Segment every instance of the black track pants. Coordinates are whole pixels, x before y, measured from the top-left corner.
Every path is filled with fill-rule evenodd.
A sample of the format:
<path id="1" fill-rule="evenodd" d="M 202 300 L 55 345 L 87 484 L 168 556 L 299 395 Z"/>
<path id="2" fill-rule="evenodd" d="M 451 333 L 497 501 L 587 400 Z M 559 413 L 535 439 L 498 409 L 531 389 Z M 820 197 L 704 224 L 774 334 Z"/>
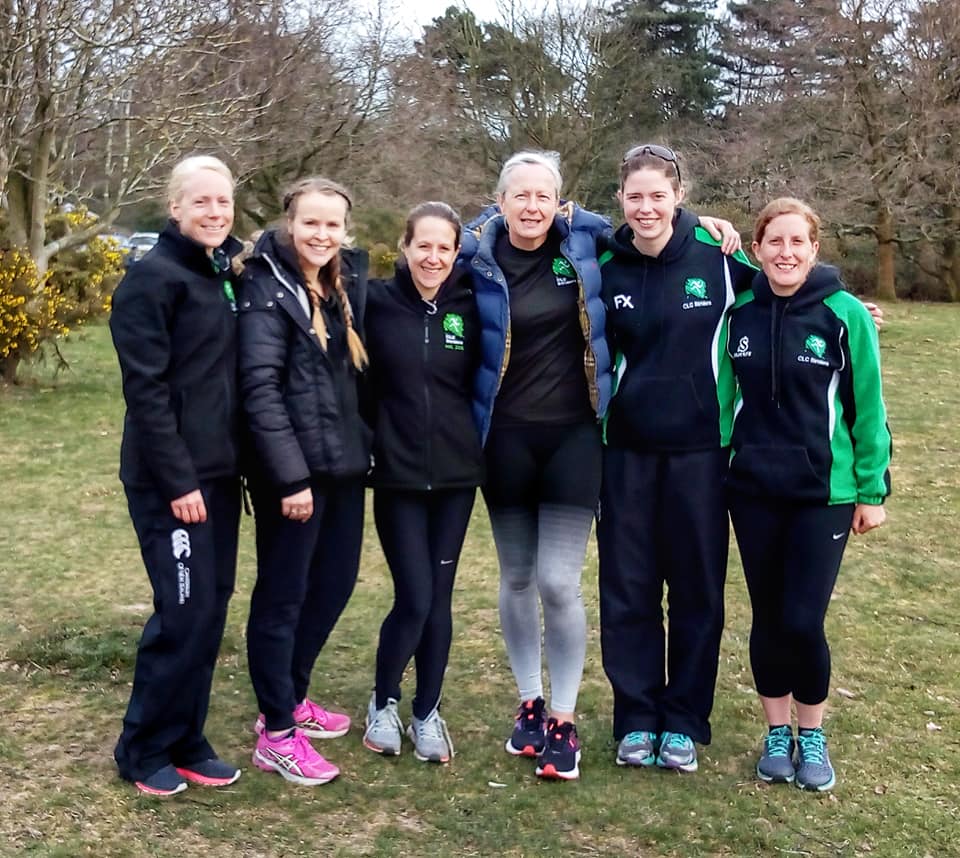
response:
<path id="1" fill-rule="evenodd" d="M 750 639 L 751 664 L 758 694 L 775 699 L 790 694 L 802 704 L 817 705 L 827 699 L 831 669 L 830 654 L 824 631 L 824 622 L 851 526 L 854 504 L 814 506 L 730 493 L 730 509 L 751 601 L 753 618 Z"/>
<path id="2" fill-rule="evenodd" d="M 415 659 L 417 686 L 413 704 L 413 714 L 424 719 L 439 702 L 452 636 L 451 600 L 456 570 L 476 493 L 474 488 L 425 492 L 378 489 L 374 491 L 374 517 L 381 544 L 394 581 L 394 605 L 382 625 L 376 659 L 376 706 L 381 709 L 391 697 L 399 701 L 402 675 L 411 658 Z"/>
<path id="3" fill-rule="evenodd" d="M 212 680 L 235 578 L 240 507 L 239 481 L 231 478 L 205 482 L 200 485 L 208 516 L 203 524 L 185 524 L 174 517 L 169 504 L 156 491 L 127 489 L 128 506 L 152 588 L 154 612 L 145 625 L 138 649 L 131 695 L 115 755 L 121 777 L 132 781 L 143 780 L 170 762 L 179 767 L 217 756 L 203 735 Z"/>
<path id="4" fill-rule="evenodd" d="M 729 538 L 729 528 L 723 482 L 729 453 L 724 450 L 671 454 L 648 454 L 605 447 L 598 534 L 602 661 L 614 693 L 614 736 L 618 739 L 636 730 L 681 732 L 706 745 L 711 739 L 709 717 L 712 710 L 724 616 L 723 600 Z M 668 589 L 668 631 L 664 631 L 662 604 L 665 583 Z"/>
<path id="5" fill-rule="evenodd" d="M 281 515 L 281 498 L 272 492 L 254 491 L 258 572 L 252 597 L 247 630 L 248 664 L 255 693 L 269 731 L 279 731 L 293 726 L 292 710 L 306 696 L 314 663 L 351 596 L 359 570 L 364 514 L 364 487 L 361 479 L 337 481 L 315 481 L 312 486 L 314 513 L 307 522 L 294 521 Z"/>

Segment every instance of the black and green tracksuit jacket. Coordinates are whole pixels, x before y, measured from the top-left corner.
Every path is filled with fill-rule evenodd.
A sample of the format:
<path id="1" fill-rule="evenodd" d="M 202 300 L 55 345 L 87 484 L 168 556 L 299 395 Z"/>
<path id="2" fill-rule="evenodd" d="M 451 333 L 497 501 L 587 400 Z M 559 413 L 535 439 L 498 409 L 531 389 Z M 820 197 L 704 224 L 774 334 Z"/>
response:
<path id="1" fill-rule="evenodd" d="M 632 232 L 626 224 L 601 242 L 599 255 L 610 351 L 614 356 L 614 394 L 604 422 L 604 441 L 606 445 L 646 452 L 685 452 L 715 449 L 729 444 L 735 382 L 725 347 L 729 311 L 738 293 L 748 289 L 756 270 L 741 252 L 729 258 L 699 224 L 696 214 L 680 209 L 675 219 L 673 236 L 656 258 L 642 254 L 632 243 Z"/>
<path id="2" fill-rule="evenodd" d="M 798 291 L 790 297 L 775 296 L 764 273 L 757 273 L 750 291 L 740 295 L 732 312 L 727 348 L 737 379 L 729 486 L 735 491 L 802 502 L 880 504 L 890 492 L 889 465 L 892 444 L 882 394 L 878 338 L 874 323 L 861 302 L 844 289 L 836 268 L 818 264 Z"/>

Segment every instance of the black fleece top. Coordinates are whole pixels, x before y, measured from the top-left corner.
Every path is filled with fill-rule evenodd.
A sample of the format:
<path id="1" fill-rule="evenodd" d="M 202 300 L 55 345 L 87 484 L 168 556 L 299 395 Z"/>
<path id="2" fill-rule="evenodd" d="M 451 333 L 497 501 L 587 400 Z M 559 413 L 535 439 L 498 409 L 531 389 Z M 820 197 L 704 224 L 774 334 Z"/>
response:
<path id="1" fill-rule="evenodd" d="M 248 469 L 254 487 L 266 482 L 283 497 L 301 490 L 317 478 L 352 478 L 365 474 L 369 468 L 370 431 L 359 415 L 358 375 L 348 353 L 344 315 L 335 296 L 321 303 L 328 334 L 327 349 L 321 347 L 318 333 L 312 326 L 312 311 L 294 250 L 270 230 L 262 236 L 244 270 L 238 297 L 240 389 L 253 447 L 253 459 Z M 355 327 L 362 337 L 366 295 L 367 254 L 356 250 L 340 251 L 341 278 L 353 311 Z"/>
<path id="2" fill-rule="evenodd" d="M 172 220 L 161 233 L 157 245 L 129 269 L 113 295 L 110 328 L 120 365 L 126 410 L 121 451 L 120 478 L 126 487 L 141 489 L 156 488 L 168 502 L 199 488 L 201 481 L 238 475 L 239 412 L 236 381 L 236 319 L 229 288 L 224 287 L 230 280 L 229 256 L 241 250 L 241 244 L 231 236 L 218 251 L 215 264 L 204 246 L 183 235 Z"/>
<path id="3" fill-rule="evenodd" d="M 415 490 L 427 490 L 472 487 L 482 482 L 483 470 L 480 436 L 472 415 L 472 391 L 480 357 L 480 324 L 469 273 L 455 269 L 431 303 L 421 299 L 406 266 L 398 266 L 393 280 L 371 280 L 365 322 L 371 362 L 366 393 L 371 403 L 371 422 L 374 427 L 374 468 L 369 482 L 376 487 Z"/>
<path id="4" fill-rule="evenodd" d="M 682 452 L 717 448 L 728 443 L 733 383 L 732 370 L 725 353 L 727 319 L 737 293 L 749 288 L 755 269 L 742 253 L 726 258 L 718 245 L 698 223 L 698 215 L 681 209 L 675 217 L 672 236 L 656 258 L 641 253 L 633 244 L 632 230 L 625 223 L 613 236 L 601 240 L 600 260 L 609 347 L 614 356 L 614 394 L 605 420 L 604 443 L 645 452 Z"/>

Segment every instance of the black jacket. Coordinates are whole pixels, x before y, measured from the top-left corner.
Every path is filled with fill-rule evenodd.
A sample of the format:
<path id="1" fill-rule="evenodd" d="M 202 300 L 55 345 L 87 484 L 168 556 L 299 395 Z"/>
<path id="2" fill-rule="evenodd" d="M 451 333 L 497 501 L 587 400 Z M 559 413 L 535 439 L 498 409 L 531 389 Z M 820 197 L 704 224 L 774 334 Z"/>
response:
<path id="1" fill-rule="evenodd" d="M 224 284 L 230 280 L 229 255 L 239 251 L 241 243 L 229 237 L 217 255 L 219 271 L 203 246 L 184 236 L 172 221 L 163 231 L 156 246 L 129 269 L 113 295 L 110 329 L 120 363 L 126 411 L 121 452 L 120 478 L 128 488 L 156 488 L 168 502 L 197 489 L 201 481 L 237 475 L 239 414 L 236 380 L 236 313 Z"/>
<path id="2" fill-rule="evenodd" d="M 748 289 L 755 269 L 741 252 L 727 258 L 692 213 L 681 209 L 675 218 L 673 234 L 657 258 L 642 254 L 633 244 L 630 226 L 622 225 L 613 236 L 601 239 L 599 256 L 609 346 L 614 358 L 614 391 L 604 425 L 604 438 L 607 445 L 647 452 L 680 452 L 713 449 L 729 444 L 730 408 L 734 385 L 731 365 L 725 354 L 727 316 L 738 292 Z"/>
<path id="3" fill-rule="evenodd" d="M 393 280 L 371 281 L 366 320 L 367 339 L 371 360 L 368 391 L 372 406 L 374 433 L 374 468 L 370 482 L 377 487 L 424 490 L 477 486 L 484 476 L 480 438 L 472 413 L 472 391 L 480 359 L 480 324 L 469 273 L 457 269 L 439 291 L 435 303 L 429 304 L 420 297 L 406 268 L 399 266 Z"/>
<path id="4" fill-rule="evenodd" d="M 757 274 L 751 290 L 739 297 L 731 316 L 728 349 L 738 383 L 728 485 L 736 491 L 803 502 L 880 504 L 890 492 L 889 468 L 891 441 L 882 394 L 878 337 L 871 317 L 860 301 L 845 290 L 835 267 L 816 265 L 801 288 L 791 297 L 775 296 L 763 271 Z"/>
<path id="5" fill-rule="evenodd" d="M 294 251 L 269 230 L 262 236 L 244 270 L 238 297 L 240 389 L 252 445 L 252 460 L 246 468 L 255 487 L 265 482 L 285 497 L 308 486 L 312 478 L 344 478 L 362 475 L 368 471 L 371 433 L 359 414 L 357 374 L 348 353 L 344 317 L 335 297 L 325 302 L 323 309 L 329 337 L 326 352 L 322 348 L 311 324 L 312 312 Z M 340 255 L 341 275 L 353 312 L 356 329 L 362 338 L 366 299 L 368 258 L 365 252 L 345 249 Z"/>

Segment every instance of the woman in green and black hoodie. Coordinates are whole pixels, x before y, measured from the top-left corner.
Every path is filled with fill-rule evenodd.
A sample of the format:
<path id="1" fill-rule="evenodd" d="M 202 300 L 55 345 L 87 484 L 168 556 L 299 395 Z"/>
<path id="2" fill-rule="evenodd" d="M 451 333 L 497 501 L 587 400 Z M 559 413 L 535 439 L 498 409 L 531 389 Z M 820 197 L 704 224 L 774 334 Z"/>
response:
<path id="1" fill-rule="evenodd" d="M 805 203 L 785 197 L 769 203 L 759 215 L 752 248 L 762 267 L 750 291 L 740 296 L 731 315 L 728 348 L 738 382 L 729 477 L 730 507 L 753 609 L 750 651 L 755 682 L 770 728 L 756 772 L 765 781 L 795 782 L 804 789 L 828 790 L 836 783 L 821 725 L 830 679 L 830 655 L 824 632 L 824 620 L 849 532 L 862 535 L 885 521 L 884 500 L 890 491 L 888 470 L 891 442 L 882 395 L 877 334 L 869 313 L 843 286 L 835 268 L 817 264 L 819 218 Z M 791 704 L 796 707 L 799 735 L 793 739 Z"/>
<path id="2" fill-rule="evenodd" d="M 690 213 L 679 208 L 684 195 L 675 153 L 665 147 L 647 143 L 629 150 L 622 163 L 619 197 L 626 222 L 601 249 L 600 262 L 609 347 L 614 357 L 615 390 L 604 424 L 603 484 L 598 519 L 602 659 L 614 693 L 614 734 L 619 743 L 617 764 L 696 770 L 696 743 L 708 744 L 721 634 L 729 529 L 723 483 L 727 463 L 734 376 L 724 352 L 728 314 L 738 292 L 748 288 L 755 270 L 740 252 L 727 257 Z M 669 629 L 665 636 L 662 607 L 664 584 L 668 587 Z"/>
<path id="3" fill-rule="evenodd" d="M 453 268 L 460 248 L 461 224 L 455 212 L 445 203 L 427 202 L 415 207 L 408 217 L 402 244 L 403 257 L 392 280 L 371 282 L 366 317 L 371 366 L 368 388 L 374 432 L 374 518 L 394 583 L 394 605 L 381 626 L 374 692 L 369 703 L 364 745 L 375 752 L 396 756 L 401 751 L 402 727 L 397 709 L 403 672 L 411 659 L 415 659 L 417 680 L 409 732 L 417 759 L 447 763 L 454 750 L 438 708 L 452 635 L 451 599 L 457 564 L 483 468 L 480 434 L 472 414 L 472 390 L 480 359 L 480 324 L 469 272 Z"/>

